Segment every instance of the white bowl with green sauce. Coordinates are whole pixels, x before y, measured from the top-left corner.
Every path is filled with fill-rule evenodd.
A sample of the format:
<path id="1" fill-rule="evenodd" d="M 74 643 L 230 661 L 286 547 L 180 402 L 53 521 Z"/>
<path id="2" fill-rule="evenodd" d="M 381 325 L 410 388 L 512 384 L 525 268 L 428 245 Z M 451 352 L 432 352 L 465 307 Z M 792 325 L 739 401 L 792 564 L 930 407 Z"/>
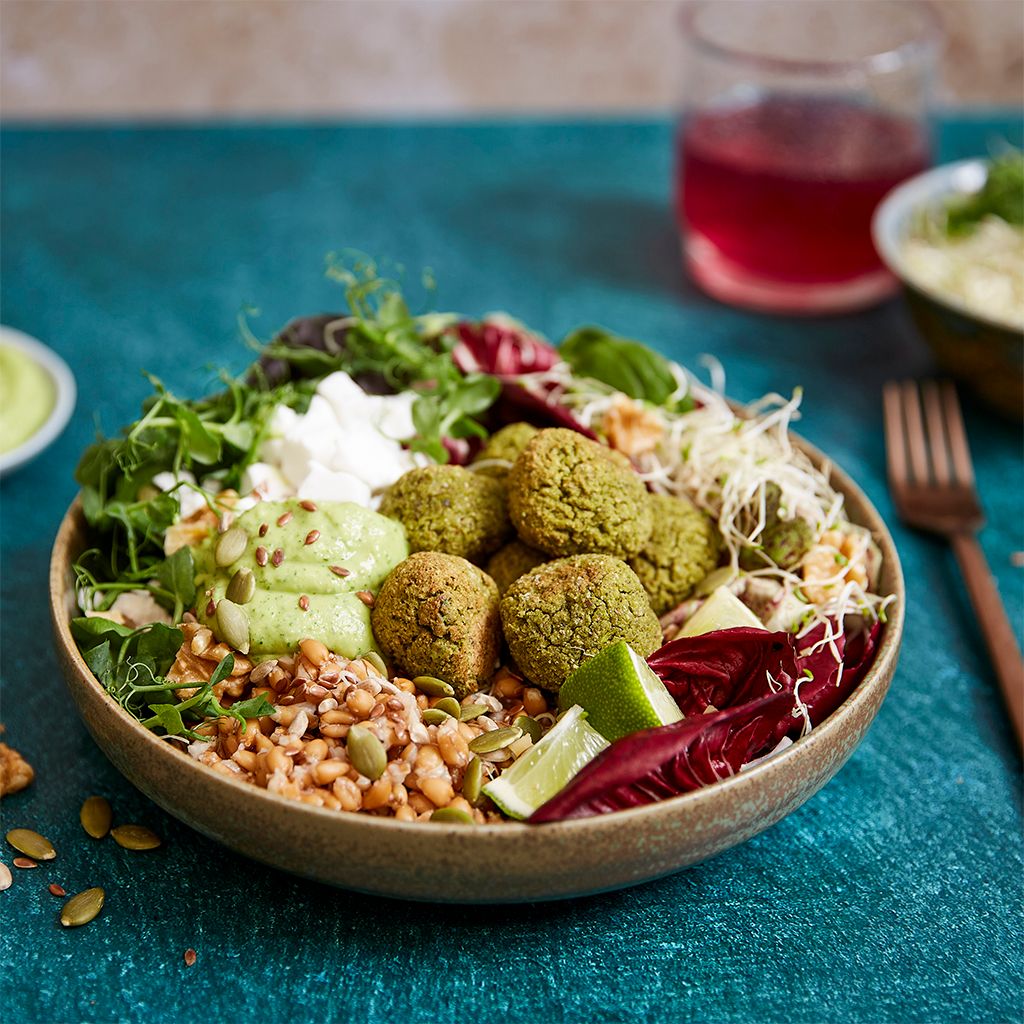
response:
<path id="1" fill-rule="evenodd" d="M 37 456 L 57 438 L 67 424 L 75 406 L 76 390 L 74 378 L 65 362 L 51 350 L 27 334 L 0 324 L 0 475 L 10 472 Z"/>

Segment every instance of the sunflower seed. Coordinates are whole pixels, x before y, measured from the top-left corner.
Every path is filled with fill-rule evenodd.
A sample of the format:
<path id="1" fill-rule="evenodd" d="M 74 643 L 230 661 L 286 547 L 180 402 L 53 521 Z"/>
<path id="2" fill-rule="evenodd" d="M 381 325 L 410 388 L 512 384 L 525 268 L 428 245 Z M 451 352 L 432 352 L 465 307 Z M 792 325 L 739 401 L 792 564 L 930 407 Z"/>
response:
<path id="1" fill-rule="evenodd" d="M 227 567 L 234 563 L 244 554 L 249 538 L 247 533 L 242 527 L 233 527 L 220 536 L 215 549 L 215 562 L 218 567 Z"/>
<path id="2" fill-rule="evenodd" d="M 226 597 L 236 604 L 243 605 L 249 602 L 255 594 L 256 588 L 255 576 L 250 569 L 240 568 L 233 576 L 226 590 Z"/>
<path id="3" fill-rule="evenodd" d="M 352 764 L 360 774 L 373 781 L 381 777 L 386 769 L 388 761 L 386 750 L 376 735 L 367 729 L 354 725 L 349 729 L 346 745 L 347 754 Z"/>
<path id="4" fill-rule="evenodd" d="M 466 705 L 461 708 L 460 717 L 460 721 L 469 721 L 489 712 L 491 710 L 487 705 L 477 704 Z"/>
<path id="5" fill-rule="evenodd" d="M 10 888 L 13 882 L 12 873 L 5 863 L 0 862 L 0 892 Z"/>
<path id="6" fill-rule="evenodd" d="M 529 735 L 534 744 L 540 740 L 542 733 L 541 724 L 531 717 L 526 715 L 519 715 L 514 721 L 513 725 L 524 733 Z"/>
<path id="7" fill-rule="evenodd" d="M 462 795 L 470 804 L 474 804 L 479 800 L 483 781 L 483 766 L 481 760 L 477 757 L 473 757 L 469 762 L 464 773 L 462 788 Z"/>
<path id="8" fill-rule="evenodd" d="M 241 607 L 225 597 L 217 605 L 216 617 L 221 639 L 243 654 L 247 654 L 250 648 L 249 618 L 247 614 Z"/>
<path id="9" fill-rule="evenodd" d="M 521 729 L 516 727 L 506 727 L 483 733 L 468 742 L 468 747 L 473 753 L 486 754 L 499 750 L 520 738 L 523 733 Z"/>
<path id="10" fill-rule="evenodd" d="M 86 890 L 73 897 L 64 905 L 60 916 L 61 924 L 66 927 L 76 927 L 89 923 L 99 914 L 104 904 L 105 894 L 104 890 L 98 886 Z"/>
<path id="11" fill-rule="evenodd" d="M 101 839 L 109 832 L 112 820 L 112 811 L 111 806 L 105 798 L 98 796 L 91 796 L 84 802 L 80 811 L 80 821 L 84 830 L 93 838 Z"/>
<path id="12" fill-rule="evenodd" d="M 451 718 L 446 712 L 435 708 L 436 709 L 428 709 L 422 712 L 421 717 L 424 724 L 429 726 L 434 725 L 440 725 Z"/>
<path id="13" fill-rule="evenodd" d="M 441 823 L 458 824 L 474 824 L 474 820 L 470 814 L 460 808 L 448 807 L 444 807 L 433 811 L 429 820 Z"/>
<path id="14" fill-rule="evenodd" d="M 144 826 L 131 824 L 116 827 L 112 830 L 111 834 L 115 841 L 122 847 L 129 850 L 137 851 L 154 849 L 160 846 L 162 842 L 159 836 Z"/>
<path id="15" fill-rule="evenodd" d="M 412 680 L 416 688 L 426 695 L 438 697 L 445 696 L 454 696 L 454 688 L 448 683 L 435 677 L 429 676 L 417 676 Z"/>
<path id="16" fill-rule="evenodd" d="M 53 860 L 56 856 L 56 852 L 49 840 L 35 832 L 27 829 L 13 829 L 7 833 L 6 838 L 9 844 L 21 853 L 35 860 Z"/>

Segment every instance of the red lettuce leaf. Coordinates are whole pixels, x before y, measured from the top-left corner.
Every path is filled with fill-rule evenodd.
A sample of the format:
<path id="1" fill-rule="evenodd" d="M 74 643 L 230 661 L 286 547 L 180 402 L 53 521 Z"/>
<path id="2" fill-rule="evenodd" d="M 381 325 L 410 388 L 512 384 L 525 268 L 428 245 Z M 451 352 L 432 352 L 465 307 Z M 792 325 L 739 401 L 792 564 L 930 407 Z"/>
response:
<path id="1" fill-rule="evenodd" d="M 737 773 L 742 765 L 777 744 L 792 726 L 793 695 L 781 692 L 711 714 L 686 719 L 670 725 L 634 733 L 620 739 L 595 758 L 563 790 L 538 809 L 529 819 L 532 824 L 584 817 L 644 805 L 696 789 Z"/>
<path id="2" fill-rule="evenodd" d="M 516 323 L 484 319 L 478 323 L 461 321 L 454 327 L 459 340 L 452 352 L 455 363 L 463 373 L 487 373 L 501 378 L 548 370 L 559 361 L 558 353 L 550 344 Z"/>
<path id="3" fill-rule="evenodd" d="M 518 422 L 527 422 L 539 428 L 560 427 L 571 429 L 593 440 L 597 440 L 597 435 L 590 429 L 582 424 L 565 408 L 547 400 L 513 381 L 503 381 L 501 394 L 492 409 L 494 416 L 503 424 Z"/>
<path id="4" fill-rule="evenodd" d="M 792 679 L 797 673 L 791 634 L 744 627 L 714 631 L 694 637 L 678 638 L 664 645 L 647 659 L 650 666 L 665 684 L 686 717 L 702 715 L 709 706 L 717 710 L 734 706 L 771 694 L 779 688 L 769 683 L 769 675 L 777 683 L 784 680 L 792 687 Z"/>

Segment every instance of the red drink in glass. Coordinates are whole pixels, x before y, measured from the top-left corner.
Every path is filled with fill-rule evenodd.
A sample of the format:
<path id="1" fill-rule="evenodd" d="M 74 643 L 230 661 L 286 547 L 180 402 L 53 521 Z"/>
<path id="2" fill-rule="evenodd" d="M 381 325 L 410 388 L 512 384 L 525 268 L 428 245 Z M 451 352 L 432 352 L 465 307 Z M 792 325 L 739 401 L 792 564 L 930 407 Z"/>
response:
<path id="1" fill-rule="evenodd" d="M 696 113 L 686 121 L 679 138 L 677 201 L 680 224 L 689 235 L 688 246 L 733 265 L 734 271 L 788 283 L 842 283 L 883 271 L 870 239 L 870 220 L 877 203 L 894 185 L 925 168 L 929 161 L 928 141 L 919 123 L 844 100 L 775 96 L 747 106 Z"/>
<path id="2" fill-rule="evenodd" d="M 897 285 L 876 256 L 870 236 L 870 221 L 876 205 L 891 188 L 929 165 L 927 106 L 939 41 L 931 8 L 911 0 L 694 0 L 683 9 L 685 47 L 683 115 L 677 145 L 676 207 L 685 258 L 691 276 L 707 293 L 735 305 L 767 310 L 812 313 L 844 311 L 869 305 L 894 291 Z"/>

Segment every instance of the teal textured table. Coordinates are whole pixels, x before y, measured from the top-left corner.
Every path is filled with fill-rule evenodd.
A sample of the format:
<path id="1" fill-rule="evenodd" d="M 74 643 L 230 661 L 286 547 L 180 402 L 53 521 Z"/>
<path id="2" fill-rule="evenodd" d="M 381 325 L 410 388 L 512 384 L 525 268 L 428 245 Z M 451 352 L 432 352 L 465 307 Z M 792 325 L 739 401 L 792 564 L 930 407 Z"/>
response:
<path id="1" fill-rule="evenodd" d="M 59 859 L 34 871 L 16 871 L 13 888 L 0 895 L 0 1003 L 5 1021 L 483 1021 L 1019 1021 L 1022 1013 L 1020 767 L 981 642 L 949 552 L 896 524 L 885 486 L 879 387 L 886 378 L 928 372 L 930 359 L 898 302 L 855 317 L 805 320 L 758 317 L 716 305 L 684 284 L 669 207 L 671 128 L 666 122 L 602 123 L 8 130 L 3 137 L 2 318 L 60 351 L 77 375 L 81 394 L 72 424 L 50 452 L 3 483 L 2 715 L 8 740 L 34 762 L 39 776 L 29 791 L 2 801 L 3 828 L 33 826 L 54 839 Z M 322 274 L 324 253 L 345 246 L 391 256 L 411 269 L 432 266 L 439 286 L 432 304 L 476 313 L 505 308 L 554 339 L 580 321 L 596 322 L 646 340 L 691 367 L 705 351 L 721 360 L 736 399 L 805 385 L 805 416 L 798 428 L 856 477 L 893 527 L 909 583 L 907 635 L 893 690 L 866 740 L 837 778 L 798 812 L 750 843 L 684 873 L 632 890 L 566 903 L 496 909 L 405 904 L 335 891 L 271 871 L 210 843 L 150 805 L 101 757 L 69 703 L 49 642 L 46 578 L 49 545 L 75 489 L 71 472 L 98 419 L 109 432 L 133 417 L 146 388 L 141 366 L 182 392 L 202 392 L 220 364 L 240 369 L 249 358 L 235 327 L 242 306 L 261 307 L 254 327 L 266 336 L 291 315 L 335 307 L 340 296 Z M 1024 615 L 1023 571 L 1010 565 L 1011 552 L 1022 549 L 1020 430 L 969 404 L 966 414 L 989 522 L 982 539 L 1015 623 Z M 141 855 L 86 840 L 76 821 L 81 800 L 94 792 L 109 795 L 119 820 L 149 824 L 166 839 L 162 849 Z M 1009 117 L 941 123 L 941 159 L 980 154 L 999 135 L 1020 141 L 1019 120 Z M 61 930 L 51 880 L 72 891 L 101 883 L 109 894 L 102 916 L 85 929 Z M 182 961 L 188 946 L 199 953 L 193 968 Z"/>

